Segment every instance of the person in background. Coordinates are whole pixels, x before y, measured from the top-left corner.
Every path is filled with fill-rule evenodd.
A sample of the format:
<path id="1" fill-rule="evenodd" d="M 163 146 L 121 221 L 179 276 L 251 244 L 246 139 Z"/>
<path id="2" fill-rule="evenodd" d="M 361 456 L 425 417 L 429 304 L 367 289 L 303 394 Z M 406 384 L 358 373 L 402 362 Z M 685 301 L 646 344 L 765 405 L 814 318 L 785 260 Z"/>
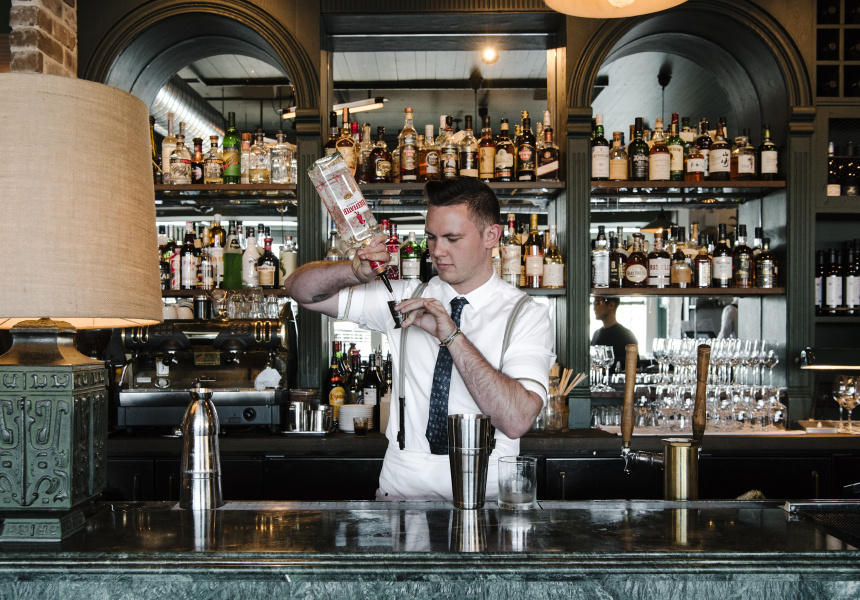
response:
<path id="1" fill-rule="evenodd" d="M 737 338 L 738 302 L 736 297 L 732 303 L 726 306 L 723 310 L 721 317 L 721 328 L 717 337 L 720 339 Z"/>
<path id="2" fill-rule="evenodd" d="M 638 344 L 636 337 L 629 329 L 617 322 L 616 313 L 620 300 L 616 297 L 594 297 L 593 306 L 595 317 L 603 323 L 603 327 L 594 332 L 590 345 L 612 346 L 615 358 L 615 365 L 613 365 L 613 372 L 623 372 L 626 366 L 626 354 L 625 347 L 629 344 Z"/>

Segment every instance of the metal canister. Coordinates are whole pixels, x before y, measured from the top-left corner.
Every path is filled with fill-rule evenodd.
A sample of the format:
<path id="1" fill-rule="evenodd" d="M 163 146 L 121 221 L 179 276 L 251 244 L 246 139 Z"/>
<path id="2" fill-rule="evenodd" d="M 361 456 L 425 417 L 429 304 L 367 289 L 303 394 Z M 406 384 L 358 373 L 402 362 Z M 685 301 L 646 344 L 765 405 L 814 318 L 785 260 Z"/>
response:
<path id="1" fill-rule="evenodd" d="M 185 509 L 200 510 L 214 509 L 223 505 L 221 482 L 220 457 L 218 441 L 219 425 L 217 413 L 211 400 L 213 391 L 206 388 L 198 387 L 190 391 L 192 400 L 185 413 L 181 426 L 183 438 L 183 450 L 181 460 L 181 474 L 180 507 Z"/>

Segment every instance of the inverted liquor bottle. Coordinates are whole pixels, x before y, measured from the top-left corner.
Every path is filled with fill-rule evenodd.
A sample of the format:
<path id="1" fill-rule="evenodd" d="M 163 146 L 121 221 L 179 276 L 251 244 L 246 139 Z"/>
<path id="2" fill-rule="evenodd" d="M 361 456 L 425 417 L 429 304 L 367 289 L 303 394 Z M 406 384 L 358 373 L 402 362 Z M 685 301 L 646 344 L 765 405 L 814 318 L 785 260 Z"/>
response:
<path id="1" fill-rule="evenodd" d="M 223 183 L 230 184 L 239 184 L 241 179 L 240 162 L 241 136 L 235 126 L 235 112 L 228 112 L 228 127 L 223 140 L 222 151 L 222 158 L 224 162 L 223 179 Z"/>
<path id="2" fill-rule="evenodd" d="M 648 283 L 648 258 L 643 249 L 643 235 L 640 233 L 634 233 L 632 250 L 627 258 L 627 263 L 624 278 L 623 288 L 636 288 L 647 287 Z"/>
<path id="3" fill-rule="evenodd" d="M 531 214 L 529 233 L 524 245 L 523 257 L 525 268 L 525 276 L 526 282 L 525 287 L 536 289 L 542 287 L 544 256 L 544 251 L 542 237 L 538 230 L 538 214 Z"/>
<path id="4" fill-rule="evenodd" d="M 733 259 L 732 252 L 728 244 L 728 238 L 726 224 L 718 224 L 718 242 L 713 250 L 712 261 L 712 286 L 719 288 L 728 288 L 732 287 L 733 281 Z"/>
<path id="5" fill-rule="evenodd" d="M 536 140 L 531 128 L 531 121 L 526 110 L 522 112 L 524 116 L 522 121 L 523 131 L 521 135 L 517 138 L 516 180 L 521 182 L 526 181 L 536 181 Z"/>
<path id="6" fill-rule="evenodd" d="M 481 137 L 478 146 L 478 175 L 480 179 L 486 182 L 490 182 L 494 180 L 495 174 L 495 156 L 496 152 L 491 125 L 491 121 L 489 115 L 484 115 L 482 124 Z"/>
<path id="7" fill-rule="evenodd" d="M 675 181 L 682 181 L 684 178 L 684 155 L 685 145 L 684 140 L 680 137 L 679 132 L 678 113 L 673 113 L 670 128 L 669 136 L 666 143 L 670 156 L 670 180 Z"/>
<path id="8" fill-rule="evenodd" d="M 771 140 L 769 125 L 765 125 L 762 129 L 762 140 L 757 150 L 759 169 L 759 179 L 765 181 L 769 181 L 777 179 L 778 175 L 778 148 L 775 143 Z"/>
<path id="9" fill-rule="evenodd" d="M 609 153 L 609 179 L 613 181 L 623 181 L 628 179 L 628 157 L 624 145 L 623 132 L 613 132 L 613 141 Z"/>
<path id="10" fill-rule="evenodd" d="M 635 118 L 634 134 L 633 139 L 628 147 L 627 152 L 630 165 L 629 170 L 630 180 L 635 181 L 647 181 L 649 174 L 649 154 L 650 150 L 647 143 L 643 140 L 644 124 L 644 120 L 640 117 Z"/>
<path id="11" fill-rule="evenodd" d="M 495 155 L 494 159 L 495 171 L 494 180 L 498 182 L 509 182 L 513 181 L 514 175 L 514 167 L 516 150 L 514 145 L 509 136 L 509 124 L 507 119 L 503 118 L 501 121 L 499 138 L 495 146 Z"/>
<path id="12" fill-rule="evenodd" d="M 595 181 L 604 181 L 610 179 L 610 165 L 609 160 L 610 145 L 604 136 L 603 115 L 599 113 L 595 115 L 595 130 L 591 142 L 591 179 Z"/>
<path id="13" fill-rule="evenodd" d="M 412 108 L 406 108 L 404 115 L 404 127 L 401 131 L 398 137 L 398 146 L 400 153 L 400 176 L 401 182 L 417 182 L 419 174 L 419 154 L 418 135 L 413 126 L 413 112 Z"/>
<path id="14" fill-rule="evenodd" d="M 671 167 L 671 155 L 668 147 L 665 142 L 665 138 L 662 119 L 658 118 L 655 123 L 655 128 L 649 153 L 649 172 L 648 179 L 654 181 L 665 181 L 670 179 Z"/>

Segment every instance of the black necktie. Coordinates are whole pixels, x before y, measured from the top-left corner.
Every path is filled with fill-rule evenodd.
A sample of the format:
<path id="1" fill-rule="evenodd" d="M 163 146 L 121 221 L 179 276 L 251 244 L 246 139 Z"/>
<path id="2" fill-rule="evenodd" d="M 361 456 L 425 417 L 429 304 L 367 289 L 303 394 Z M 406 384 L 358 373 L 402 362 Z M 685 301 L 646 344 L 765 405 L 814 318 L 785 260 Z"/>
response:
<path id="1" fill-rule="evenodd" d="M 440 347 L 434 371 L 432 388 L 430 396 L 429 418 L 426 433 L 432 454 L 443 455 L 448 455 L 448 435 L 447 424 L 449 391 L 453 364 L 453 360 L 447 347 Z M 457 297 L 451 300 L 451 317 L 458 328 L 460 324 L 460 316 L 464 305 L 469 303 L 464 297 Z"/>

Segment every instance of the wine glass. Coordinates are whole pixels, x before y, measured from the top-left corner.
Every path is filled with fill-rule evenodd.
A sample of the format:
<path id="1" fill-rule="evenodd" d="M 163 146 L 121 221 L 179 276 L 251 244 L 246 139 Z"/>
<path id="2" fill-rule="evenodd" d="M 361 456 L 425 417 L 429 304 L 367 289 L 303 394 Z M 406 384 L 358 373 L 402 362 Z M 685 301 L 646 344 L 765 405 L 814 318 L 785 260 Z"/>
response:
<path id="1" fill-rule="evenodd" d="M 593 383 L 591 387 L 591 392 L 597 392 L 602 391 L 601 385 L 599 383 L 599 370 L 602 364 L 602 360 L 603 346 L 599 346 L 595 345 L 590 347 L 590 364 Z"/>
<path id="2" fill-rule="evenodd" d="M 769 349 L 767 350 L 763 364 L 764 366 L 768 367 L 769 371 L 769 377 L 770 387 L 773 387 L 773 367 L 780 362 L 779 361 L 778 355 L 776 350 L 773 346 L 773 342 L 768 342 Z"/>
<path id="3" fill-rule="evenodd" d="M 614 389 L 609 385 L 609 374 L 610 368 L 615 362 L 614 348 L 611 346 L 604 346 L 602 361 L 602 366 L 605 372 L 603 380 L 604 381 L 603 386 L 604 391 L 611 391 Z"/>
<path id="4" fill-rule="evenodd" d="M 760 340 L 745 340 L 743 354 L 742 358 L 745 369 L 745 384 L 750 385 L 755 385 L 755 368 L 759 361 L 759 354 Z M 752 381 L 750 381 L 750 372 L 752 372 Z"/>
<path id="5" fill-rule="evenodd" d="M 846 377 L 840 376 L 839 381 L 839 392 L 837 397 L 837 401 L 846 411 L 848 415 L 848 424 L 846 430 L 847 433 L 854 433 L 852 418 L 852 412 L 860 403 L 860 397 L 856 392 L 855 381 L 855 377 Z"/>

